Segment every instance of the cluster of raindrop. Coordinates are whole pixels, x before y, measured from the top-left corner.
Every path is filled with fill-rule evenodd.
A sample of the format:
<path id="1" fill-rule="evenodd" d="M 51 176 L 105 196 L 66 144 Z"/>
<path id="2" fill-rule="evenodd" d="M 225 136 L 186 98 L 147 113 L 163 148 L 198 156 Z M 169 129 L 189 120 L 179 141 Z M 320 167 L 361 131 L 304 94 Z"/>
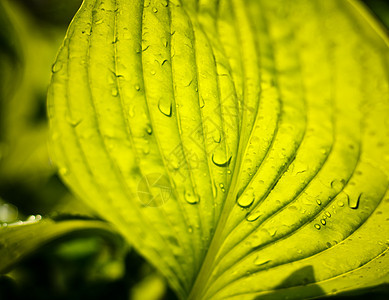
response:
<path id="1" fill-rule="evenodd" d="M 15 222 L 9 223 L 3 223 L 2 222 L 1 227 L 5 228 L 22 225 L 27 225 L 31 224 L 36 223 L 42 220 L 42 216 L 40 215 L 30 215 L 25 221 L 21 221 L 21 220 Z"/>
<path id="2" fill-rule="evenodd" d="M 322 216 L 322 218 L 320 220 L 320 224 L 317 223 L 313 226 L 318 230 L 320 230 L 323 225 L 324 227 L 327 223 L 327 219 L 331 218 L 332 215 L 331 214 L 329 211 L 326 211 Z"/>

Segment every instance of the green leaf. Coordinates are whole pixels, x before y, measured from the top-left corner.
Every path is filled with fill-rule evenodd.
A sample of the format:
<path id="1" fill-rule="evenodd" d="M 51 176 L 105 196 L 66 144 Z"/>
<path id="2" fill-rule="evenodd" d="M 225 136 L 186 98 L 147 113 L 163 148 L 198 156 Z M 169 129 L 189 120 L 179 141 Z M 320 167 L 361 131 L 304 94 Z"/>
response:
<path id="1" fill-rule="evenodd" d="M 160 1 L 86 0 L 72 22 L 53 68 L 53 76 L 48 98 L 54 159 L 65 182 L 103 217 L 111 222 L 135 248 L 160 270 L 181 298 L 198 299 L 242 299 L 287 297 L 298 299 L 331 294 L 388 283 L 389 202 L 388 185 L 389 166 L 388 39 L 378 23 L 358 1 L 319 0 L 315 1 L 245 0 Z"/>
<path id="2" fill-rule="evenodd" d="M 0 228 L 0 253 L 1 257 L 0 264 L 0 273 L 6 273 L 16 263 L 39 248 L 54 240 L 64 236 L 82 232 L 86 232 L 90 234 L 99 234 L 111 240 L 115 245 L 119 245 L 120 239 L 114 232 L 109 224 L 101 221 L 93 220 L 77 220 L 79 219 L 60 221 L 55 221 L 51 219 L 43 219 L 39 216 L 31 216 L 24 222 L 21 221 L 10 224 L 4 223 Z"/>

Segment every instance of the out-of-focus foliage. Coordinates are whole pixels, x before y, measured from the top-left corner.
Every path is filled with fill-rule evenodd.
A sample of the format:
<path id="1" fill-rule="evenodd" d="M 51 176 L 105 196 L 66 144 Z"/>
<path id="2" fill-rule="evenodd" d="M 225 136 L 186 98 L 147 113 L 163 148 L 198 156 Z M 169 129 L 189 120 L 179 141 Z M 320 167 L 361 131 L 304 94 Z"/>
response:
<path id="1" fill-rule="evenodd" d="M 8 33 L 10 44 L 18 45 L 18 50 L 15 54 L 15 61 L 20 62 L 17 69 L 13 67 L 10 72 L 2 72 L 13 92 L 2 97 L 1 108 L 1 121 L 0 150 L 1 155 L 0 166 L 0 188 L 2 196 L 18 204 L 29 213 L 45 213 L 47 209 L 62 197 L 56 185 L 54 178 L 55 171 L 50 162 L 47 147 L 47 139 L 48 135 L 46 117 L 46 93 L 50 75 L 52 61 L 56 53 L 56 48 L 61 42 L 64 28 L 45 26 L 39 23 L 26 11 L 12 1 L 2 1 L 3 9 L 1 14 L 7 14 L 10 22 L 1 33 Z M 3 59 L 5 63 L 13 60 Z M 53 184 L 48 184 L 51 178 Z M 19 76 L 14 76 L 17 71 Z M 30 201 L 30 206 L 25 202 Z"/>
<path id="2" fill-rule="evenodd" d="M 370 9 L 373 13 L 379 17 L 382 22 L 386 27 L 387 32 L 388 32 L 389 24 L 389 1 L 385 0 L 363 0 L 363 1 Z"/>
<path id="3" fill-rule="evenodd" d="M 75 12 L 81 4 L 82 0 L 13 0 L 19 3 L 26 7 L 31 15 L 32 14 L 38 21 L 46 23 L 47 27 L 53 26 L 57 27 L 59 26 L 63 27 L 68 25 Z"/>
<path id="4" fill-rule="evenodd" d="M 46 299 L 129 299 L 133 286 L 135 291 L 145 290 L 151 293 L 150 300 L 161 299 L 168 291 L 164 280 L 133 250 L 120 249 L 118 244 L 114 248 L 107 243 L 108 239 L 91 231 L 84 232 L 87 226 L 80 233 L 56 230 L 54 224 L 50 235 L 44 225 L 37 231 L 41 240 L 33 248 L 42 245 L 47 245 L 31 254 L 25 252 L 33 243 L 33 239 L 26 238 L 15 232 L 26 232 L 19 220 L 27 220 L 27 227 L 33 220 L 33 214 L 42 214 L 45 223 L 74 224 L 92 224 L 98 222 L 93 219 L 93 212 L 68 192 L 56 175 L 56 171 L 50 161 L 47 146 L 48 130 L 46 112 L 46 93 L 50 78 L 52 66 L 58 48 L 62 42 L 68 24 L 81 3 L 81 0 L 54 1 L 6 0 L 0 2 L 0 179 L 0 224 L 14 223 L 14 225 L 1 228 L 0 235 L 1 242 L 0 251 L 4 251 L 12 239 L 22 248 L 8 253 L 7 261 L 0 261 L 0 264 L 21 261 L 6 276 L 0 276 L 0 299 Z M 134 292 L 133 299 L 139 299 L 139 293 Z M 11 236 L 7 237 L 7 229 L 13 230 Z M 20 258 L 17 253 L 30 254 Z M 50 217 L 54 217 L 57 221 L 52 221 Z M 22 240 L 17 241 L 18 235 Z"/>

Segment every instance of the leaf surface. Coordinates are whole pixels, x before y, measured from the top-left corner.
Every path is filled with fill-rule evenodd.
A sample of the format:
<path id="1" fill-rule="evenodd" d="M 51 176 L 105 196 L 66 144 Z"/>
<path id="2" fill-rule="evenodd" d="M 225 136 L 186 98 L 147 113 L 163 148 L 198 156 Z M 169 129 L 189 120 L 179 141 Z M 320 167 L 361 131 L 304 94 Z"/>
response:
<path id="1" fill-rule="evenodd" d="M 340 292 L 387 282 L 389 229 L 388 220 L 389 131 L 388 40 L 380 26 L 359 2 L 327 0 L 285 2 L 272 0 L 168 1 L 85 0 L 70 27 L 53 69 L 54 74 L 49 92 L 49 113 L 54 157 L 62 177 L 72 190 L 115 226 L 133 246 L 162 272 L 181 298 L 200 299 L 228 299 L 278 298 L 283 295 L 299 299 Z"/>

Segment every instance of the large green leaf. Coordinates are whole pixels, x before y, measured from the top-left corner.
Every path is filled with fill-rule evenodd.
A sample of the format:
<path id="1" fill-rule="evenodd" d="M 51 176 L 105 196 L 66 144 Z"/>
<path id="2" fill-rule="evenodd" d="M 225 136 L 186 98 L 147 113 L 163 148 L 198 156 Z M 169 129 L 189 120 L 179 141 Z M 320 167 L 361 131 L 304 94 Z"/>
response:
<path id="1" fill-rule="evenodd" d="M 49 92 L 49 111 L 52 133 L 53 155 L 64 181 L 82 198 L 121 232 L 131 244 L 162 272 L 180 297 L 193 299 L 302 298 L 338 293 L 388 282 L 389 205 L 388 188 L 389 163 L 388 40 L 380 26 L 358 1 L 334 0 L 297 1 L 263 0 L 161 0 L 85 0 L 70 27 L 53 69 L 54 74 Z"/>

